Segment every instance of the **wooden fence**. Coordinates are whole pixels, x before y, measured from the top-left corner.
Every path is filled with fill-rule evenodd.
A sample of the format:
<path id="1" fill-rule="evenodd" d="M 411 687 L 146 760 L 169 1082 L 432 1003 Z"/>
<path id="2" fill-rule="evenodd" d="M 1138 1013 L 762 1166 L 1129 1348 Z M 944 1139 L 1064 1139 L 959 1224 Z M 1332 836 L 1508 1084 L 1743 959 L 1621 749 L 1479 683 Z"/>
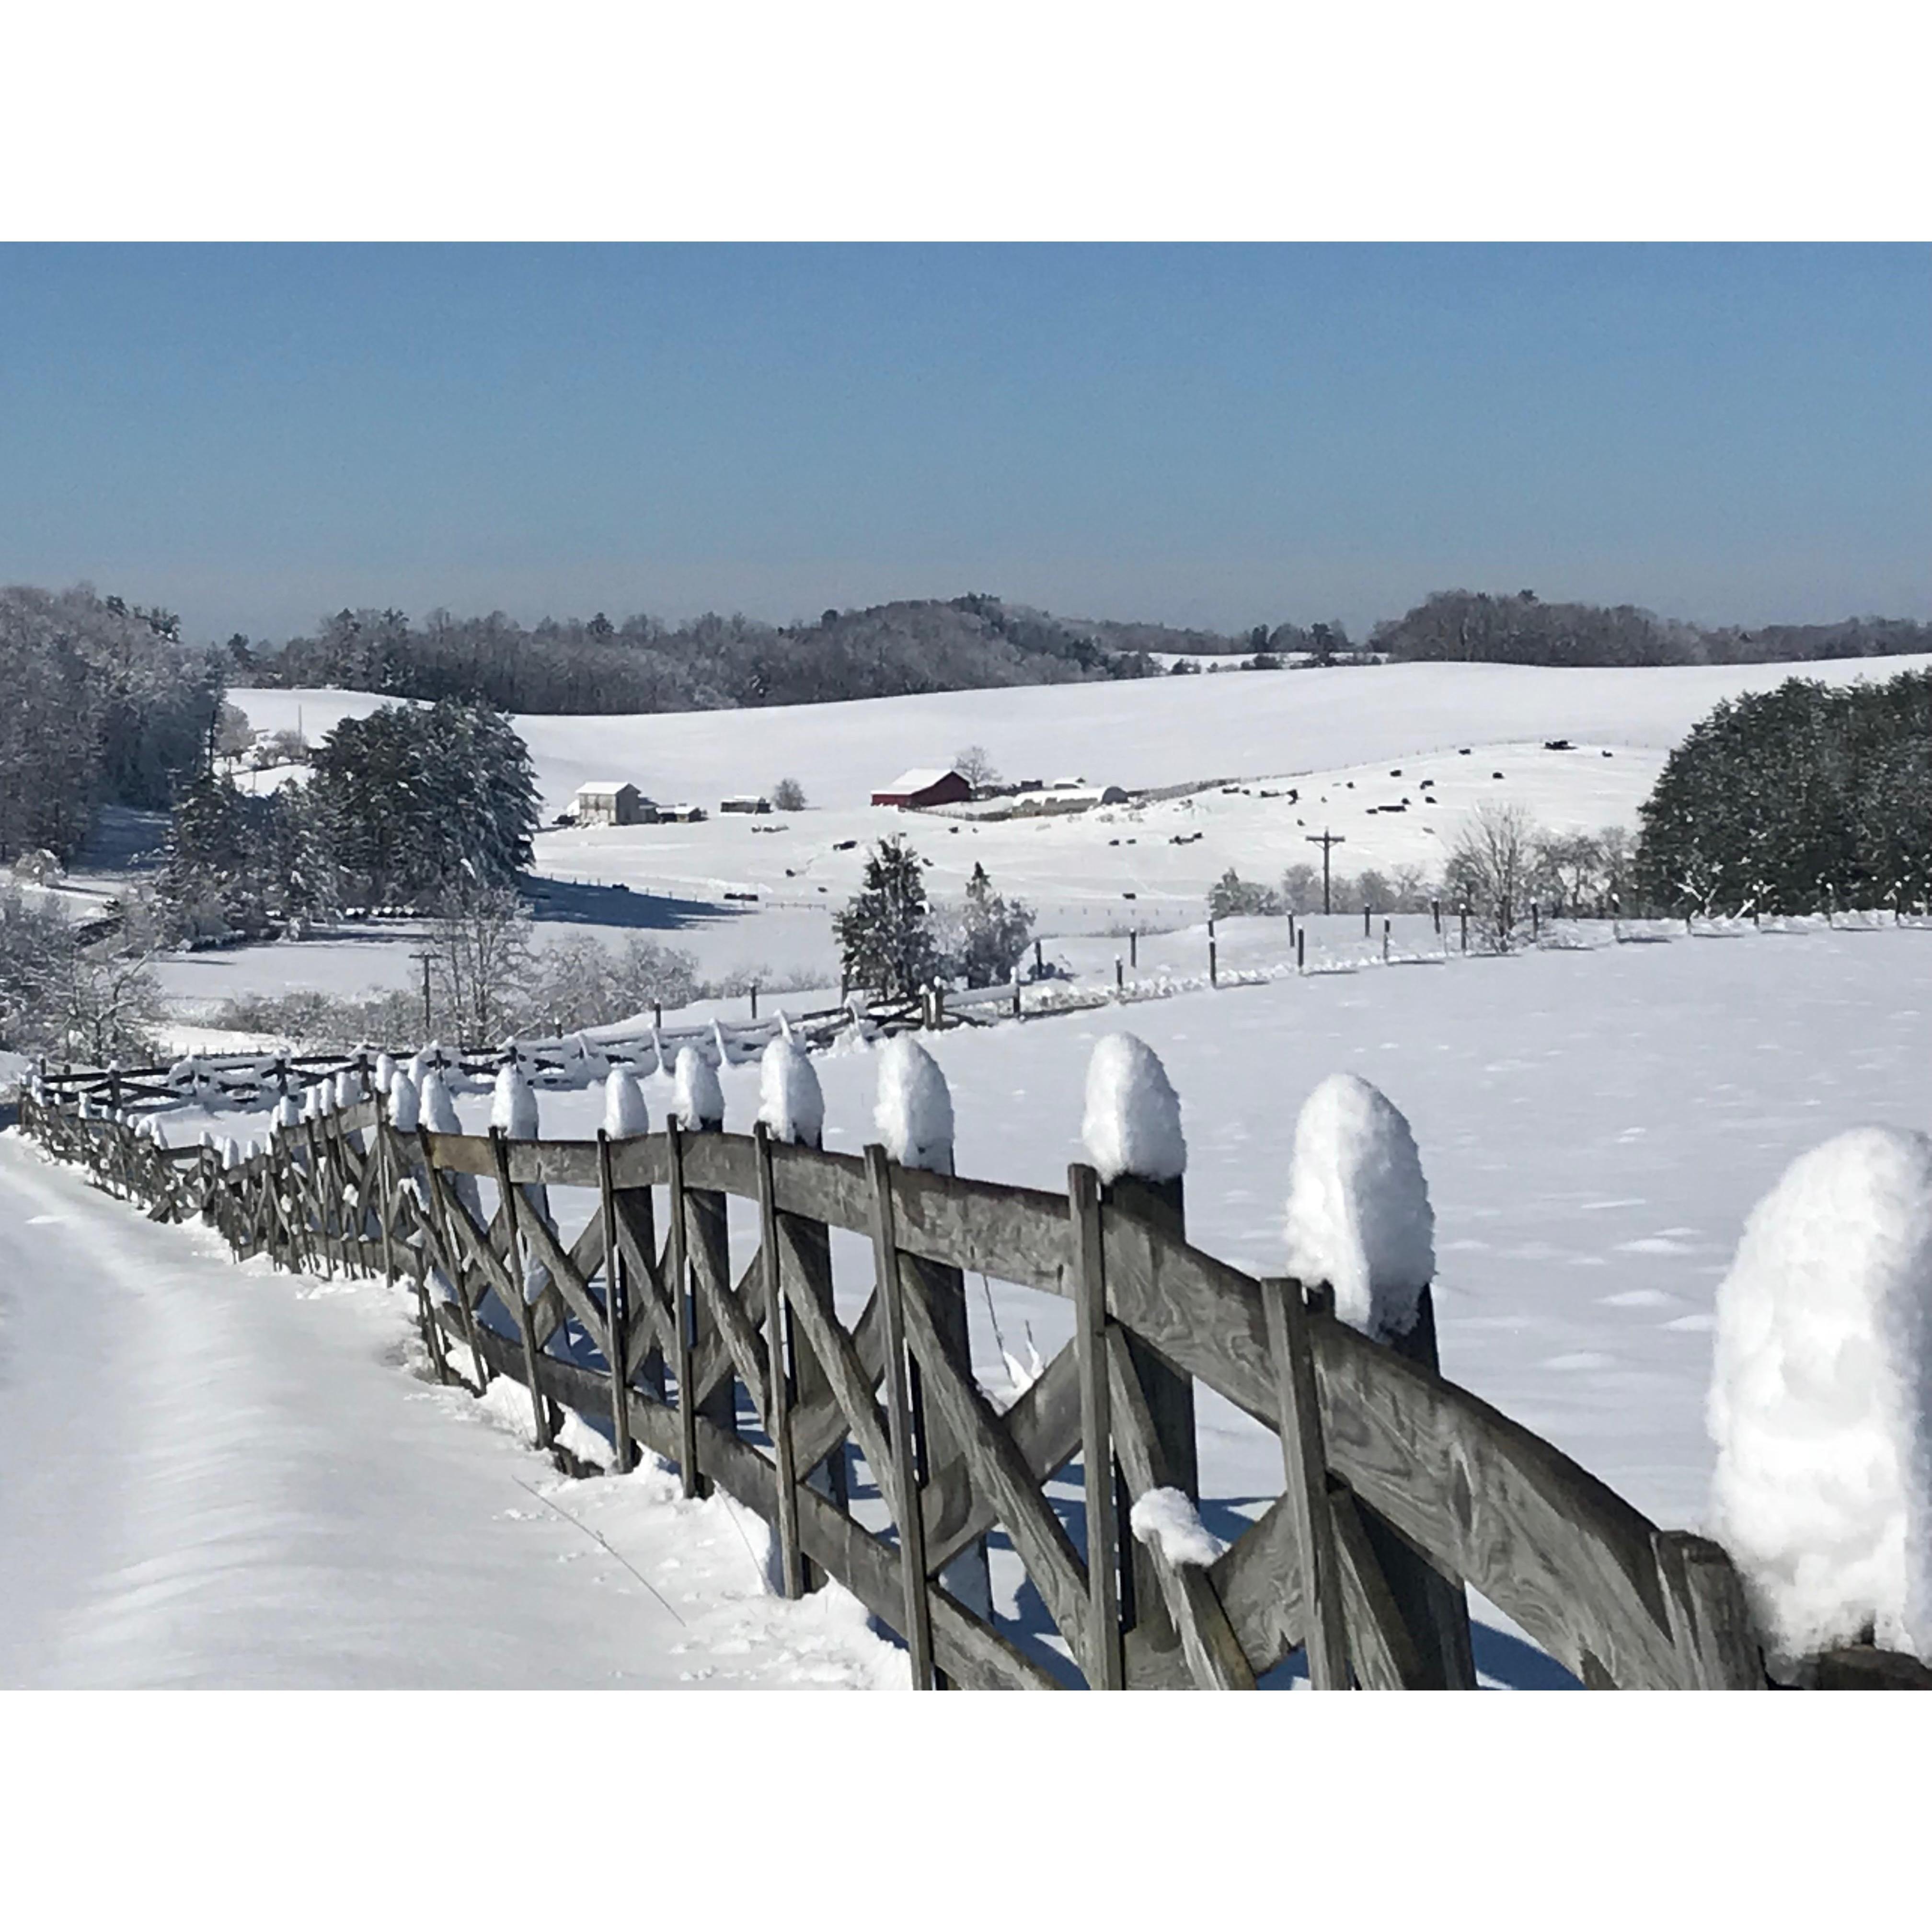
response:
<path id="1" fill-rule="evenodd" d="M 787 1595 L 835 1576 L 908 1646 L 916 1684 L 1045 1689 L 1072 1676 L 994 1615 L 983 1552 L 1004 1532 L 1082 1681 L 1090 1687 L 1247 1688 L 1300 1648 L 1316 1688 L 1474 1688 L 1464 1584 L 1474 1587 L 1590 1687 L 1764 1688 L 1764 1664 L 1736 1569 L 1714 1543 L 1655 1526 L 1578 1465 L 1438 1373 L 1431 1312 L 1400 1347 L 1379 1345 L 1338 1320 L 1324 1292 L 1244 1274 L 1185 1240 L 1178 1186 L 1100 1180 L 1076 1166 L 1061 1195 L 898 1166 L 877 1146 L 856 1156 L 721 1131 L 566 1141 L 395 1131 L 375 1098 L 287 1127 L 235 1166 L 212 1147 L 166 1148 L 56 1075 L 22 1100 L 22 1126 L 160 1221 L 206 1216 L 236 1251 L 306 1271 L 354 1270 L 412 1282 L 424 1340 L 438 1376 L 478 1390 L 502 1376 L 530 1390 L 536 1438 L 574 1474 L 584 1472 L 555 1442 L 566 1408 L 607 1427 L 622 1467 L 641 1445 L 679 1468 L 688 1494 L 722 1490 L 770 1523 Z M 1130 1526 L 1133 1504 L 1156 1489 L 1197 1498 L 1195 1385 L 1211 1388 L 1279 1438 L 1283 1493 L 1211 1564 L 1178 1561 Z M 966 1348 L 964 1270 L 1072 1300 L 1075 1338 L 1004 1412 L 975 1382 Z M 869 1294 L 856 1322 L 838 1313 L 832 1235 L 856 1234 L 870 1250 Z M 1043 1488 L 1077 1458 L 1084 1476 L 1084 1547 Z M 756 1206 L 756 1246 L 734 1255 L 727 1204 Z M 878 1489 L 864 1522 L 849 1444 Z M 546 1190 L 573 1191 L 578 1215 L 557 1210 Z M 1867 1652 L 1840 1670 L 1886 1673 Z"/>

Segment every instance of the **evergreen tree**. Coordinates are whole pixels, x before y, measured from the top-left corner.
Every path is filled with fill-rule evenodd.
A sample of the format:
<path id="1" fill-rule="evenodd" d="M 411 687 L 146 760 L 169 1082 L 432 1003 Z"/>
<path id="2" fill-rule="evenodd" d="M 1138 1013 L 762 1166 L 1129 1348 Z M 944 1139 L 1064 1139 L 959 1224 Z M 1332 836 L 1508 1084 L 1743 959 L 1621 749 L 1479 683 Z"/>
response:
<path id="1" fill-rule="evenodd" d="M 914 994 L 932 980 L 940 964 L 922 873 L 925 862 L 903 837 L 893 836 L 880 842 L 866 860 L 860 891 L 834 916 L 834 932 L 841 950 L 842 971 L 848 982 L 892 999 Z"/>
<path id="2" fill-rule="evenodd" d="M 1921 905 L 1932 890 L 1932 674 L 1912 671 L 1883 684 L 1833 688 L 1794 678 L 1772 691 L 1720 704 L 1672 754 L 1642 811 L 1636 884 L 1642 897 L 1679 912 L 1807 914 L 1836 907 Z"/>
<path id="3" fill-rule="evenodd" d="M 1209 889 L 1208 908 L 1210 918 L 1223 919 L 1243 916 L 1270 916 L 1280 914 L 1284 909 L 1282 896 L 1269 887 L 1242 880 L 1232 866 Z"/>
<path id="4" fill-rule="evenodd" d="M 176 800 L 158 891 L 170 929 L 176 937 L 258 937 L 306 920 L 326 910 L 334 899 L 332 869 L 316 835 L 312 812 L 302 792 L 292 788 L 257 797 L 242 794 L 230 781 L 202 773 L 184 784 Z"/>
<path id="5" fill-rule="evenodd" d="M 444 700 L 428 708 L 387 705 L 362 719 L 344 719 L 315 753 L 310 796 L 333 860 L 352 889 L 370 902 L 433 901 L 459 887 L 508 888 L 532 861 L 531 840 L 538 824 L 535 776 L 526 748 L 506 716 L 488 707 Z"/>
<path id="6" fill-rule="evenodd" d="M 1018 900 L 1009 900 L 994 890 L 983 866 L 976 861 L 960 916 L 957 968 L 970 988 L 1006 982 L 1032 940 L 1033 917 L 1030 910 Z"/>

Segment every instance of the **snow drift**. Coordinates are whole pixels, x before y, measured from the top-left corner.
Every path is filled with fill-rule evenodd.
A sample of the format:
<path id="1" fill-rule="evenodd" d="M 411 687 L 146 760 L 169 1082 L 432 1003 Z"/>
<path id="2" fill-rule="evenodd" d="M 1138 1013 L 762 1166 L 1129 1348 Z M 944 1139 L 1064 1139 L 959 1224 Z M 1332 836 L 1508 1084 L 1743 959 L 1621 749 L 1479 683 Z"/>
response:
<path id="1" fill-rule="evenodd" d="M 1416 1321 L 1420 1294 L 1434 1274 L 1433 1214 L 1416 1144 L 1407 1120 L 1377 1088 L 1354 1075 L 1339 1072 L 1323 1081 L 1306 1100 L 1298 1120 L 1291 1165 L 1286 1225 L 1287 1273 L 1307 1283 L 1331 1285 L 1340 1318 L 1382 1340 L 1408 1333 Z"/>
<path id="2" fill-rule="evenodd" d="M 1184 1174 L 1186 1157 L 1179 1099 L 1159 1058 L 1138 1036 L 1122 1031 L 1102 1038 L 1094 1050 L 1088 1071 L 1082 1137 L 1086 1150 L 1102 1183 L 1112 1183 L 1124 1174 L 1154 1181 L 1172 1180 Z"/>
<path id="3" fill-rule="evenodd" d="M 1932 1660 L 1932 1139 L 1921 1133 L 1873 1126 L 1846 1132 L 1797 1158 L 1748 1217 L 1731 1268 L 1718 1291 L 1714 1363 L 1706 1419 L 1718 1453 L 1712 1492 L 1717 1532 L 1741 1567 L 1773 1659 L 1786 1662 L 1873 1631 L 1877 1642 Z"/>

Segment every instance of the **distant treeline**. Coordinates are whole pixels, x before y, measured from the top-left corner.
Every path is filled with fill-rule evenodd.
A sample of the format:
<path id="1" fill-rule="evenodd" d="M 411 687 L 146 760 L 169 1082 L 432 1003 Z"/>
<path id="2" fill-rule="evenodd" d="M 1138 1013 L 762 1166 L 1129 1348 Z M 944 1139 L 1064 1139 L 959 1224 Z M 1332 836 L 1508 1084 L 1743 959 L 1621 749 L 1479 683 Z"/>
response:
<path id="1" fill-rule="evenodd" d="M 982 596 L 942 602 L 904 602 L 848 612 L 827 610 L 815 624 L 777 627 L 742 616 L 710 614 L 672 628 L 649 616 L 544 621 L 526 628 L 500 613 L 470 619 L 434 610 L 418 625 L 398 610 L 341 610 L 313 634 L 268 651 L 238 638 L 230 644 L 236 678 L 285 686 L 339 686 L 428 700 L 450 698 L 529 714 L 629 713 L 764 706 L 948 691 L 1152 675 L 1157 668 L 1140 651 L 1123 651 L 1091 634 L 1106 626 L 1074 626 Z"/>
<path id="2" fill-rule="evenodd" d="M 1370 649 L 1396 662 L 1466 661 L 1555 666 L 1626 666 L 1797 662 L 1932 652 L 1932 624 L 1868 616 L 1824 625 L 1705 628 L 1633 607 L 1544 602 L 1532 590 L 1501 596 L 1455 590 L 1433 594 L 1399 619 L 1378 624 L 1370 636 Z"/>
<path id="3" fill-rule="evenodd" d="M 25 586 L 0 587 L 0 862 L 44 848 L 64 862 L 79 849 L 103 803 L 166 808 L 182 775 L 202 769 L 223 688 L 224 661 L 219 653 L 179 641 L 178 620 L 166 611 L 144 610 L 82 586 L 57 593 Z"/>
<path id="4" fill-rule="evenodd" d="M 1436 593 L 1354 646 L 1340 623 L 1258 625 L 1238 634 L 1108 620 L 1062 618 L 982 594 L 825 612 L 816 622 L 783 626 L 712 614 L 673 627 L 647 615 L 518 623 L 501 614 L 460 619 L 440 609 L 416 622 L 398 610 L 344 609 L 308 634 L 278 646 L 230 640 L 231 674 L 238 680 L 289 686 L 339 686 L 431 700 L 448 698 L 530 714 L 620 713 L 759 706 L 1154 674 L 1154 652 L 1194 657 L 1301 655 L 1322 664 L 1373 655 L 1397 662 L 1464 661 L 1560 666 L 1626 666 L 1808 661 L 1932 651 L 1932 624 L 1862 616 L 1829 625 L 1704 628 L 1634 607 L 1545 602 L 1528 590 L 1502 596 L 1453 590 Z"/>

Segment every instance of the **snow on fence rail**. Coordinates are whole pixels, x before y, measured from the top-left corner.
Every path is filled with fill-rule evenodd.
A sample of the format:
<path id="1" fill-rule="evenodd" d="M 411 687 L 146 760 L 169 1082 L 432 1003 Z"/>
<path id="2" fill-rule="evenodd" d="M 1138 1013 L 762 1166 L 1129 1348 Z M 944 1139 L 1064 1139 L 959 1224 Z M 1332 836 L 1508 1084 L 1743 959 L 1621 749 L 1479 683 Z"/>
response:
<path id="1" fill-rule="evenodd" d="M 1291 1230 L 1301 1265 L 1341 1276 L 1348 1324 L 1328 1287 L 1250 1276 L 1186 1241 L 1178 1107 L 1154 1058 L 1137 1042 L 1104 1042 L 1088 1093 L 1088 1165 L 1070 1167 L 1064 1195 L 955 1176 L 943 1079 L 914 1041 L 898 1040 L 881 1091 L 879 1144 L 855 1157 L 782 1136 L 817 1131 L 810 1063 L 788 1042 L 772 1048 L 762 1118 L 752 1134 L 724 1132 L 691 1055 L 674 1118 L 652 1132 L 632 1076 L 609 1075 L 606 1130 L 592 1140 L 536 1138 L 531 1088 L 514 1062 L 499 1071 L 497 1126 L 485 1136 L 435 1130 L 443 1073 L 394 1070 L 388 1096 L 331 1082 L 305 1114 L 287 1098 L 266 1148 L 166 1147 L 140 1114 L 98 1107 L 76 1079 L 34 1082 L 22 1102 L 25 1129 L 161 1221 L 205 1217 L 241 1256 L 408 1280 L 435 1372 L 479 1394 L 498 1376 L 530 1391 L 537 1441 L 579 1474 L 568 1412 L 607 1426 L 621 1468 L 639 1444 L 679 1468 L 688 1494 L 722 1488 L 773 1525 L 786 1595 L 836 1577 L 909 1646 L 916 1685 L 1053 1688 L 1071 1673 L 994 1613 L 986 1579 L 988 1535 L 1003 1531 L 1082 1682 L 1092 1688 L 1247 1688 L 1300 1648 L 1316 1688 L 1474 1688 L 1466 1582 L 1592 1687 L 1763 1688 L 1768 1679 L 1738 1571 L 1714 1542 L 1655 1526 L 1579 1466 L 1439 1373 L 1426 1276 L 1432 1269 L 1426 1192 L 1408 1203 L 1399 1238 L 1364 1242 L 1363 1216 L 1390 1208 L 1389 1190 L 1422 1186 L 1405 1124 L 1370 1088 L 1317 1096 L 1346 1130 L 1298 1134 Z M 976 1384 L 966 1346 L 965 1270 L 1072 1301 L 1075 1339 L 1002 1411 Z M 1213 1388 L 1279 1440 L 1282 1495 L 1224 1550 L 1199 1528 L 1196 1387 Z M 1928 1674 L 1866 1643 L 1813 1670 L 1816 1682 L 1922 1682 Z M 834 1235 L 842 1232 L 870 1252 L 870 1288 L 856 1321 L 838 1313 Z M 1077 1460 L 1083 1472 L 1084 1536 L 1078 1544 L 1045 1486 Z M 752 1252 L 734 1253 L 728 1204 L 756 1208 Z"/>

